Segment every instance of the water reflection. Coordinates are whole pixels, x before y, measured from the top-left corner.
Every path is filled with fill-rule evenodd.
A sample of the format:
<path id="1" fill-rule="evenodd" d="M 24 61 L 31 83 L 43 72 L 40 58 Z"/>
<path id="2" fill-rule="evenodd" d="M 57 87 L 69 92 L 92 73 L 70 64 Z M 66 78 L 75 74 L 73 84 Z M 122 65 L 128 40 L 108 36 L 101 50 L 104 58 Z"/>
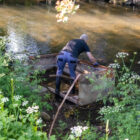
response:
<path id="1" fill-rule="evenodd" d="M 18 26 L 16 26 L 11 23 L 10 24 L 9 23 L 7 27 L 8 41 L 9 41 L 6 46 L 7 48 L 7 52 L 13 54 L 14 58 L 23 59 L 27 59 L 29 55 L 37 55 L 39 51 L 39 49 L 38 49 L 36 41 L 28 34 L 24 33 L 25 32 L 20 30 Z"/>

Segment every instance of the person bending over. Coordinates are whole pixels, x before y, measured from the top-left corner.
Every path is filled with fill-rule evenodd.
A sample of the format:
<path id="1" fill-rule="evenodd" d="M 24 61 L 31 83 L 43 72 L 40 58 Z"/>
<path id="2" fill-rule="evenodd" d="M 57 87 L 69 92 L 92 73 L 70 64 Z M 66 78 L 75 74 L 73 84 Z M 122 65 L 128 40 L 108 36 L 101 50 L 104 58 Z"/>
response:
<path id="1" fill-rule="evenodd" d="M 88 38 L 89 37 L 85 34 L 82 34 L 80 37 L 80 39 L 73 39 L 68 42 L 60 52 L 57 57 L 57 62 L 56 85 L 55 93 L 58 94 L 59 94 L 60 91 L 61 77 L 62 74 L 66 63 L 68 63 L 69 68 L 70 76 L 72 80 L 71 81 L 71 85 L 76 77 L 76 73 L 75 73 L 78 57 L 81 53 L 86 52 L 87 55 L 89 59 L 93 64 L 93 66 L 97 66 L 99 65 L 95 58 L 94 57 L 91 53 L 89 48 L 87 44 Z M 71 92 L 72 93 L 74 94 L 75 92 L 75 86 L 74 86 Z"/>

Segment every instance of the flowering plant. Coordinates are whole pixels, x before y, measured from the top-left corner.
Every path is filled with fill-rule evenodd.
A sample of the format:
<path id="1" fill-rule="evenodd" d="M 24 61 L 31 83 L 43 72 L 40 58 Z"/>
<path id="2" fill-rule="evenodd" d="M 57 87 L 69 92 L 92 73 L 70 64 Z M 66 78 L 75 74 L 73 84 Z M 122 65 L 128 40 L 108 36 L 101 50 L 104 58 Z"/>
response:
<path id="1" fill-rule="evenodd" d="M 56 7 L 55 7 L 58 13 L 56 16 L 57 20 L 57 22 L 66 22 L 68 19 L 68 14 L 75 14 L 75 12 L 79 9 L 79 5 L 75 5 L 75 1 L 71 0 L 61 0 L 63 1 L 58 0 L 56 3 Z"/>
<path id="2" fill-rule="evenodd" d="M 41 98 L 36 93 L 38 93 L 39 89 L 37 88 L 31 89 L 31 87 L 34 87 L 38 82 L 36 79 L 36 74 L 30 75 L 30 67 L 25 67 L 22 62 L 16 60 L 13 62 L 9 55 L 5 53 L 5 46 L 6 42 L 2 39 L 2 41 L 0 38 L 0 92 L 0 140 L 5 140 L 9 139 L 18 140 L 47 140 L 46 132 L 42 132 L 42 125 L 43 127 L 42 121 L 39 117 L 40 115 L 39 111 L 39 107 L 41 108 L 43 104 L 42 105 Z M 32 76 L 32 81 L 30 80 L 31 78 Z M 33 104 L 31 103 L 34 102 Z"/>
<path id="3" fill-rule="evenodd" d="M 28 139 L 28 138 L 32 140 L 33 139 L 47 140 L 46 134 L 44 132 L 36 130 L 38 129 L 36 128 L 42 128 L 42 120 L 43 119 L 39 118 L 39 107 L 33 104 L 32 107 L 27 107 L 28 105 L 28 101 L 23 98 L 23 97 L 19 95 L 13 96 L 15 100 L 11 101 L 11 98 L 6 97 L 5 98 L 1 92 L 0 97 L 0 134 L 0 138 L 4 139 L 5 137 L 7 138 L 20 139 L 24 139 L 22 140 Z"/>
<path id="4" fill-rule="evenodd" d="M 97 132 L 96 128 L 95 128 L 92 126 L 81 126 L 77 125 L 79 126 L 75 126 L 71 128 L 71 131 L 69 137 L 68 136 L 67 140 L 94 140 L 98 138 L 99 136 Z"/>
<path id="5" fill-rule="evenodd" d="M 102 117 L 99 117 L 106 122 L 108 120 L 109 120 L 111 129 L 112 131 L 112 136 L 109 137 L 112 139 L 126 139 L 126 138 L 138 140 L 139 138 L 139 123 L 137 115 L 138 113 L 137 109 L 136 109 L 139 104 L 140 95 L 139 97 L 140 90 L 138 82 L 139 83 L 140 81 L 140 75 L 139 75 L 131 70 L 135 57 L 137 53 L 135 51 L 133 59 L 131 59 L 130 64 L 126 63 L 125 61 L 125 57 L 129 56 L 129 54 L 125 52 L 120 52 L 116 54 L 117 59 L 114 64 L 111 64 L 108 66 L 115 69 L 115 78 L 116 82 L 115 87 L 113 91 L 110 96 L 106 98 L 106 101 L 108 101 L 112 104 L 110 106 L 107 104 L 105 104 L 104 108 L 103 106 L 99 112 L 100 113 Z M 121 60 L 122 63 L 119 64 L 118 61 L 119 63 L 118 59 Z"/>
<path id="6" fill-rule="evenodd" d="M 90 129 L 86 126 L 82 127 L 84 126 L 75 126 L 71 128 L 71 134 L 69 136 L 68 140 L 77 140 L 82 136 L 83 132 L 87 130 L 88 129 Z"/>

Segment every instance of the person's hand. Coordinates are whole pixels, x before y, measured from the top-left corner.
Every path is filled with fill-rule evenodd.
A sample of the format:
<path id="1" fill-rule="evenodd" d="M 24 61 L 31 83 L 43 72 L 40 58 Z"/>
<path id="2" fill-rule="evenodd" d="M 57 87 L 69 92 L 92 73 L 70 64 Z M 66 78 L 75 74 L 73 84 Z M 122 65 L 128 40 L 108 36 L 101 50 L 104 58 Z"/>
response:
<path id="1" fill-rule="evenodd" d="M 99 66 L 99 64 L 100 63 L 97 62 L 93 63 L 93 66 Z"/>

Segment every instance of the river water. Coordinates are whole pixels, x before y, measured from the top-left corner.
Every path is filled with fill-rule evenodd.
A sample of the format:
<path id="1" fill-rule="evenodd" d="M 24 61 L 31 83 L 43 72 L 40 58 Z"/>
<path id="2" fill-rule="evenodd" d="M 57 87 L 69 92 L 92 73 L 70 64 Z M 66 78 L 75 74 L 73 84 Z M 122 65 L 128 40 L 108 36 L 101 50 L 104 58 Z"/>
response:
<path id="1" fill-rule="evenodd" d="M 77 38 L 83 33 L 88 34 L 89 38 L 88 44 L 94 56 L 102 62 L 100 63 L 107 64 L 114 61 L 116 52 L 125 51 L 131 53 L 135 51 L 140 52 L 140 14 L 131 10 L 131 9 L 119 7 L 115 7 L 107 5 L 98 5 L 94 4 L 81 4 L 80 10 L 74 15 L 70 17 L 68 23 L 57 23 L 55 16 L 56 12 L 53 8 L 49 8 L 36 6 L 29 7 L 19 6 L 0 6 L 0 35 L 5 35 L 9 41 L 7 44 L 7 52 L 12 52 L 16 58 L 22 59 L 30 55 L 34 55 L 50 53 L 58 52 L 70 39 Z M 81 56 L 84 60 L 87 57 L 83 54 Z"/>

